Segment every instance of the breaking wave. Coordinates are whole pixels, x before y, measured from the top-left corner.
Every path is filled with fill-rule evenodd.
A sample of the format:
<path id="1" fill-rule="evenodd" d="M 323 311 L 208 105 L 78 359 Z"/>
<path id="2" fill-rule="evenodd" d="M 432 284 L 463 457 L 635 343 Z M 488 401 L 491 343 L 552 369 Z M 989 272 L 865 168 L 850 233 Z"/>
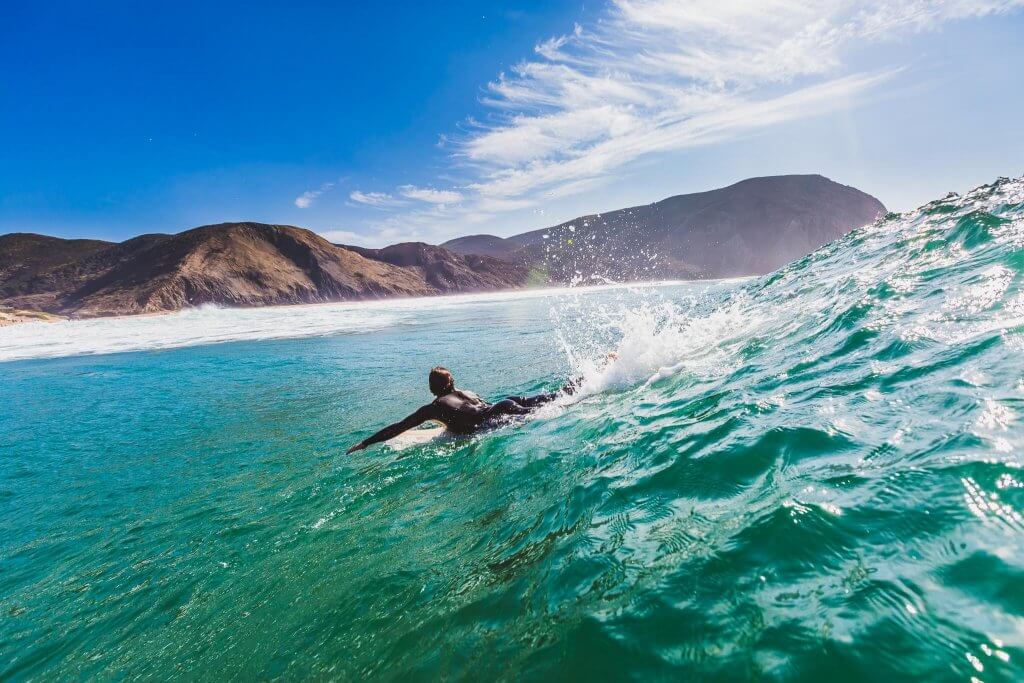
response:
<path id="1" fill-rule="evenodd" d="M 0 479 L 1 677 L 397 679 L 985 680 L 1024 680 L 1024 180 L 1004 180 L 877 221 L 768 276 L 737 282 L 670 288 L 618 288 L 247 311 L 200 310 L 164 317 L 14 327 L 0 333 L 3 358 L 90 352 L 384 329 L 331 344 L 251 345 L 238 354 L 141 354 L 136 364 L 50 361 L 9 365 L 8 409 L 0 415 Z M 425 396 L 422 370 L 444 358 L 473 389 L 524 393 L 558 385 L 566 359 L 582 390 L 522 425 L 466 439 L 344 456 L 344 449 Z"/>
<path id="2" fill-rule="evenodd" d="M 288 339 L 343 334 L 361 334 L 403 324 L 416 324 L 418 313 L 456 309 L 467 306 L 496 305 L 512 300 L 561 296 L 566 291 L 554 288 L 523 291 L 355 302 L 248 308 L 227 308 L 210 304 L 173 313 L 55 322 L 32 322 L 0 328 L 0 362 L 26 359 L 158 350 L 231 342 Z M 573 290 L 576 296 L 603 291 L 610 288 L 598 286 Z"/>

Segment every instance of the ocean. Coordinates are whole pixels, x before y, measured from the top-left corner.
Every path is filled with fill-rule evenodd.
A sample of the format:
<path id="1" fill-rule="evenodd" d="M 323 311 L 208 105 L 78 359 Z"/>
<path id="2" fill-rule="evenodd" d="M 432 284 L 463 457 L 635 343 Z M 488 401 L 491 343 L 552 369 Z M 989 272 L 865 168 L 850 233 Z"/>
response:
<path id="1" fill-rule="evenodd" d="M 1004 180 L 869 225 L 770 275 L 745 280 L 549 290 L 412 300 L 239 310 L 205 308 L 164 316 L 18 325 L 0 330 L 0 679 L 198 680 L 311 679 L 849 680 L 1016 681 L 1024 674 L 1024 180 Z M 479 435 L 396 450 L 384 444 L 346 457 L 344 449 L 428 401 L 427 371 L 439 363 L 451 368 L 459 385 L 491 398 L 548 390 L 579 377 L 582 389 L 518 423 Z"/>

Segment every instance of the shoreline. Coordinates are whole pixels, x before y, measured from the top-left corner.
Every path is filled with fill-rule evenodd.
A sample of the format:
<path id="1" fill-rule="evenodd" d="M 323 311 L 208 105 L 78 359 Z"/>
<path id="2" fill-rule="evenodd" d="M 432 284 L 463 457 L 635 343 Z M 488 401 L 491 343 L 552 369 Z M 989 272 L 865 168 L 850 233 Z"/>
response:
<path id="1" fill-rule="evenodd" d="M 354 307 L 387 304 L 403 307 L 423 301 L 450 301 L 465 298 L 492 298 L 497 301 L 525 297 L 559 296 L 570 292 L 587 293 L 619 288 L 654 287 L 704 283 L 709 284 L 743 281 L 757 275 L 735 277 L 682 280 L 661 280 L 601 283 L 593 285 L 577 286 L 567 285 L 561 286 L 532 287 L 476 292 L 450 293 L 423 296 L 389 297 L 318 302 L 273 304 L 262 306 L 227 306 L 210 303 L 174 310 L 137 313 L 78 317 L 14 308 L 0 304 L 0 328 L 37 322 L 81 322 L 105 320 L 134 319 L 182 314 L 207 310 L 233 310 L 256 311 L 305 307 L 337 306 Z"/>
<path id="2" fill-rule="evenodd" d="M 0 306 L 0 328 L 15 325 L 33 322 L 44 322 L 48 323 L 68 320 L 69 318 L 65 316 L 37 311 Z"/>
<path id="3" fill-rule="evenodd" d="M 525 308 L 546 312 L 553 307 L 582 307 L 592 311 L 593 302 L 603 310 L 604 301 L 617 308 L 615 302 L 645 300 L 669 301 L 677 295 L 719 297 L 714 292 L 741 288 L 748 280 L 742 280 L 645 282 L 640 284 L 606 284 L 588 287 L 532 289 L 450 296 L 230 309 L 211 307 L 185 309 L 172 314 L 158 313 L 110 318 L 79 319 L 58 324 L 17 324 L 0 328 L 0 365 L 13 361 L 144 351 L 154 351 L 232 342 L 259 342 L 312 337 L 360 335 L 390 328 L 399 329 L 425 319 L 446 319 L 468 323 L 482 315 L 503 315 L 503 311 Z"/>

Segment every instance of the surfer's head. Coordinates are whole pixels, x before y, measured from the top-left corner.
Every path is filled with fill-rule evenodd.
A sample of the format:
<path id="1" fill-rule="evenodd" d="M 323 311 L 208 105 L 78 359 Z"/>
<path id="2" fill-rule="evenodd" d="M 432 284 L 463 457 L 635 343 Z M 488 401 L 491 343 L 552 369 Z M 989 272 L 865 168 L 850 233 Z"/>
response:
<path id="1" fill-rule="evenodd" d="M 437 396 L 442 396 L 454 391 L 454 379 L 450 371 L 446 368 L 441 366 L 436 366 L 430 371 L 429 378 L 429 386 L 432 393 Z"/>

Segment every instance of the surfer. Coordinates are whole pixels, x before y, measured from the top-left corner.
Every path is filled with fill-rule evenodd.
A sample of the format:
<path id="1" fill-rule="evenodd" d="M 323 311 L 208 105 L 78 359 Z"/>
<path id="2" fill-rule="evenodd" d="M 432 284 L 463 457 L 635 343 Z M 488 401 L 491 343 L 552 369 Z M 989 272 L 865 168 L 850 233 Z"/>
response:
<path id="1" fill-rule="evenodd" d="M 505 417 L 527 414 L 541 405 L 551 402 L 561 394 L 572 394 L 576 389 L 576 382 L 570 382 L 557 392 L 544 393 L 533 396 L 509 396 L 495 403 L 488 403 L 471 391 L 456 388 L 453 376 L 447 368 L 437 366 L 430 371 L 428 380 L 430 390 L 436 397 L 432 402 L 422 407 L 404 419 L 388 426 L 348 449 L 347 453 L 353 453 L 374 444 L 388 440 L 429 420 L 443 423 L 448 431 L 458 434 L 469 434 L 483 427 L 489 426 Z"/>

